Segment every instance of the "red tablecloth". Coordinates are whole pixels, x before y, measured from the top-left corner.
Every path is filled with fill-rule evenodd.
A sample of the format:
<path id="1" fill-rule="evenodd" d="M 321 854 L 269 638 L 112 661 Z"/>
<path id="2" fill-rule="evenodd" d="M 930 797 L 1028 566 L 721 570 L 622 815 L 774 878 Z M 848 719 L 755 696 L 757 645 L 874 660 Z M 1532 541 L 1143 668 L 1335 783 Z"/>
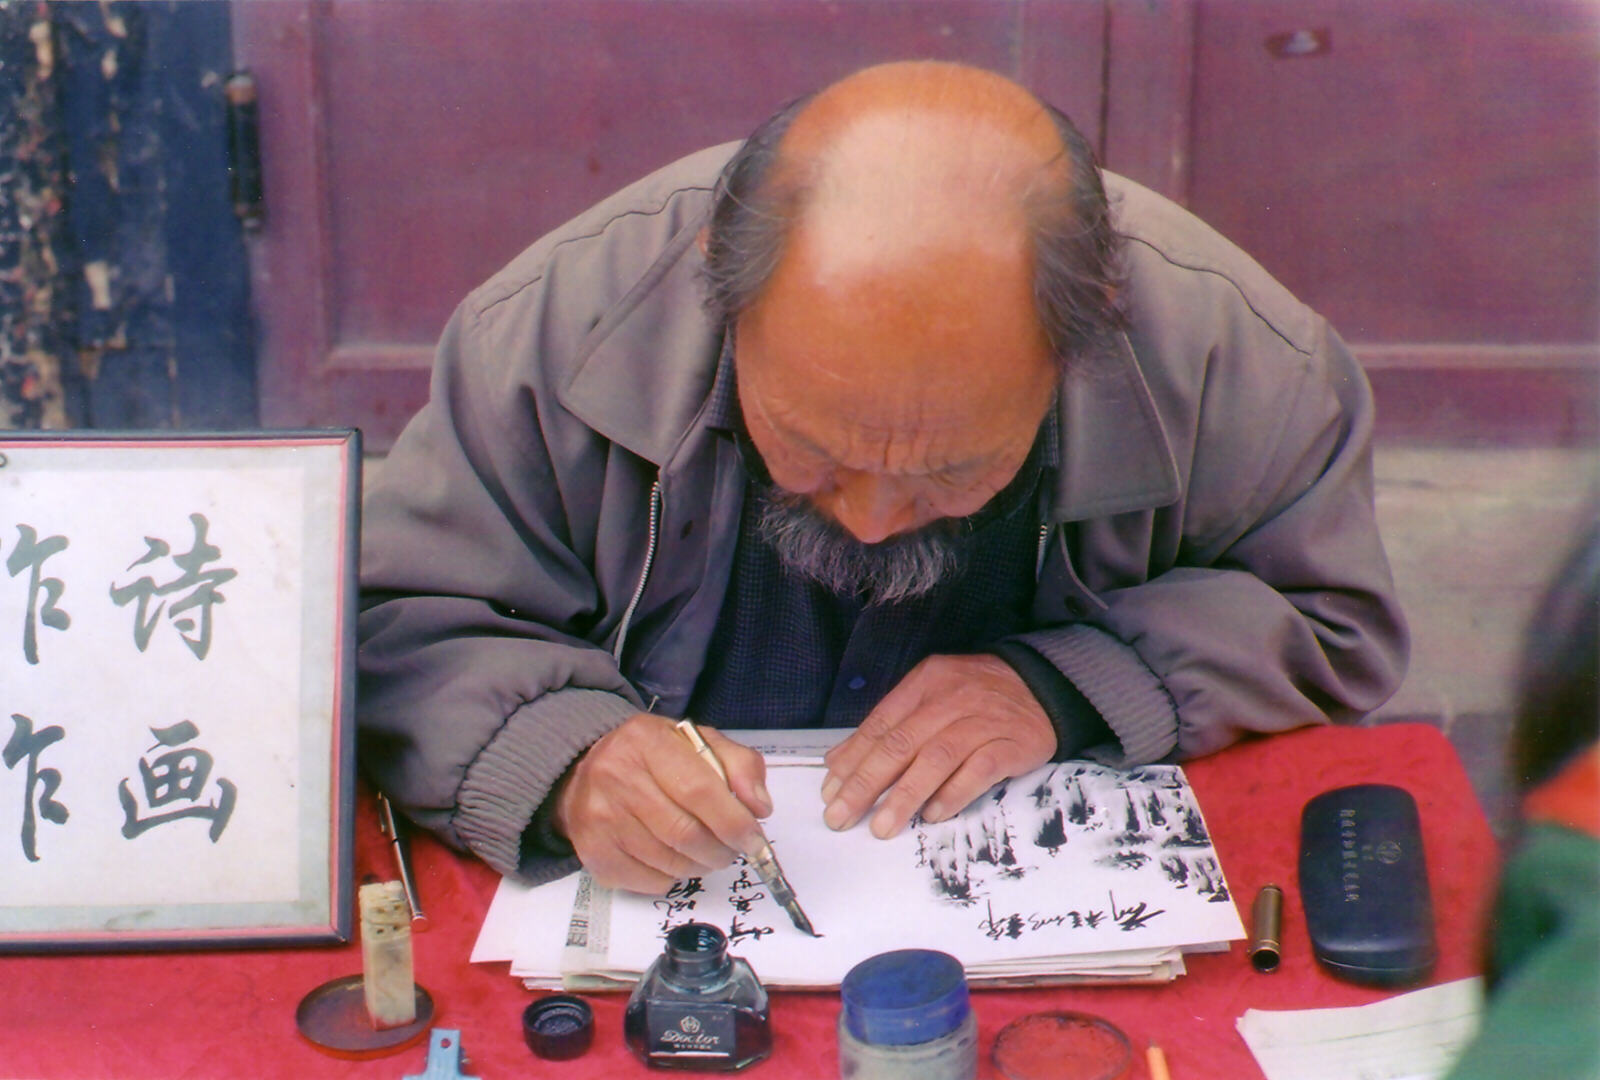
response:
<path id="1" fill-rule="evenodd" d="M 1311 729 L 1248 743 L 1187 766 L 1244 920 L 1259 885 L 1276 881 L 1286 890 L 1283 965 L 1269 976 L 1252 971 L 1239 942 L 1226 954 L 1192 957 L 1187 974 L 1168 986 L 981 991 L 973 996 L 984 1054 L 1002 1025 L 1023 1014 L 1044 1009 L 1073 1009 L 1105 1016 L 1126 1031 L 1139 1053 L 1133 1076 L 1144 1077 L 1143 1048 L 1152 1040 L 1164 1045 L 1175 1080 L 1252 1078 L 1261 1075 L 1233 1025 L 1246 1008 L 1331 1007 L 1365 1003 L 1387 995 L 1337 981 L 1319 969 L 1309 951 L 1295 876 L 1299 811 L 1308 798 L 1333 786 L 1371 781 L 1408 787 L 1419 803 L 1442 956 L 1429 982 L 1443 982 L 1479 972 L 1478 935 L 1498 860 L 1497 846 L 1452 747 L 1434 728 L 1408 724 L 1365 729 Z M 359 945 L 336 947 L 191 953 L 0 958 L 0 1077 L 227 1078 L 399 1077 L 423 1073 L 427 1041 L 383 1059 L 355 1062 L 327 1057 L 299 1037 L 293 1018 L 303 994 L 330 979 L 360 971 Z M 435 1026 L 460 1029 L 468 1076 L 594 1077 L 662 1075 L 637 1064 L 621 1043 L 621 994 L 592 995 L 597 1025 L 595 1046 L 585 1057 L 557 1064 L 533 1058 L 521 1040 L 520 1013 L 536 995 L 508 976 L 505 964 L 471 965 L 466 959 L 498 881 L 487 867 L 419 837 L 414 853 L 423 903 L 433 927 L 414 938 L 416 977 L 438 1004 Z M 769 1080 L 836 1076 L 835 995 L 780 993 L 773 995 L 774 1054 L 746 1074 Z M 392 858 L 363 799 L 356 854 L 356 876 L 393 877 Z"/>

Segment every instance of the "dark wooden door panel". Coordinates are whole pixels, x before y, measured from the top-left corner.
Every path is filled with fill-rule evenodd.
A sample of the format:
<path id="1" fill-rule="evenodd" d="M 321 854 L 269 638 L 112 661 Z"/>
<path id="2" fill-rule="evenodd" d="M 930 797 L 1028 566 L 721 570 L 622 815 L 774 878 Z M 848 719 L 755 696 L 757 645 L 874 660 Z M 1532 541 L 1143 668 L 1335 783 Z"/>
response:
<path id="1" fill-rule="evenodd" d="M 1071 113 L 1091 138 L 1098 138 L 1104 11 L 1100 3 L 1077 0 L 785 0 L 752 4 L 720 0 L 550 0 L 539 2 L 334 2 L 239 4 L 235 8 L 236 56 L 258 77 L 268 218 L 253 251 L 256 307 L 261 320 L 262 415 L 267 425 L 354 424 L 363 427 L 370 447 L 383 448 L 424 399 L 433 343 L 455 302 L 537 236 L 608 193 L 689 151 L 742 136 L 782 102 L 876 60 L 915 57 L 961 59 L 1012 75 Z"/>

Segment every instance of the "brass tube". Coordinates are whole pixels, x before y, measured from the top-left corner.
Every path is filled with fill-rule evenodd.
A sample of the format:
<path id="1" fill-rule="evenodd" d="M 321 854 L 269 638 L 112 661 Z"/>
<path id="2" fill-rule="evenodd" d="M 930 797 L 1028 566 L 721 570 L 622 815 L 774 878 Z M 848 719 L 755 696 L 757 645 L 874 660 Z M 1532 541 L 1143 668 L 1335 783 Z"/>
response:
<path id="1" fill-rule="evenodd" d="M 1251 934 L 1247 954 L 1253 967 L 1259 972 L 1268 973 L 1277 969 L 1280 960 L 1283 893 L 1276 884 L 1267 884 L 1259 891 L 1253 905 Z"/>

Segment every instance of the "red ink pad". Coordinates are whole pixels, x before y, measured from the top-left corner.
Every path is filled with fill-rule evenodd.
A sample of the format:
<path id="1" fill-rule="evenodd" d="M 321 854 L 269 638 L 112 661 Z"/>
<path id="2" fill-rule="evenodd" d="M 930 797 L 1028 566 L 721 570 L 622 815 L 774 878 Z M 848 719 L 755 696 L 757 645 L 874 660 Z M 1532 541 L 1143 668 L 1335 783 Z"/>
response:
<path id="1" fill-rule="evenodd" d="M 1133 1054 L 1130 1042 L 1120 1030 L 1105 1020 L 1087 1014 L 1065 1011 L 1032 1013 L 1008 1024 L 996 1037 L 991 1056 L 998 1073 L 1007 1080 L 1123 1080 L 1131 1075 Z"/>

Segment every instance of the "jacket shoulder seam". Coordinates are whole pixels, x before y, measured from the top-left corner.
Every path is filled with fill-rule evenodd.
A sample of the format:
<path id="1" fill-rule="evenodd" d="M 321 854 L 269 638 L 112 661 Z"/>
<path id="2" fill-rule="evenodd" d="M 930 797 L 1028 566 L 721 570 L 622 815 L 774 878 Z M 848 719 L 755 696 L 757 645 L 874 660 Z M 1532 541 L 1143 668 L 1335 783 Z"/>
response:
<path id="1" fill-rule="evenodd" d="M 1276 336 L 1297 353 L 1309 357 L 1314 353 L 1316 347 L 1303 345 L 1297 342 L 1253 302 L 1249 293 L 1233 275 L 1212 265 L 1182 259 L 1173 255 L 1157 244 L 1140 236 L 1125 233 L 1121 235 L 1125 241 L 1138 243 L 1151 251 L 1169 265 L 1188 271 L 1212 275 L 1226 282 L 1238 296 L 1240 300 L 1251 313 Z"/>
<path id="2" fill-rule="evenodd" d="M 505 291 L 472 306 L 472 315 L 475 320 L 497 305 L 514 298 L 523 291 L 539 283 L 544 278 L 544 268 L 559 250 L 569 245 L 603 236 L 614 224 L 626 218 L 638 216 L 652 217 L 664 213 L 674 200 L 687 193 L 698 192 L 712 192 L 713 188 L 701 185 L 689 185 L 673 189 L 656 206 L 648 208 L 631 208 L 620 211 L 604 221 L 592 231 L 575 236 L 565 237 L 554 243 L 541 262 L 539 271 Z"/>

